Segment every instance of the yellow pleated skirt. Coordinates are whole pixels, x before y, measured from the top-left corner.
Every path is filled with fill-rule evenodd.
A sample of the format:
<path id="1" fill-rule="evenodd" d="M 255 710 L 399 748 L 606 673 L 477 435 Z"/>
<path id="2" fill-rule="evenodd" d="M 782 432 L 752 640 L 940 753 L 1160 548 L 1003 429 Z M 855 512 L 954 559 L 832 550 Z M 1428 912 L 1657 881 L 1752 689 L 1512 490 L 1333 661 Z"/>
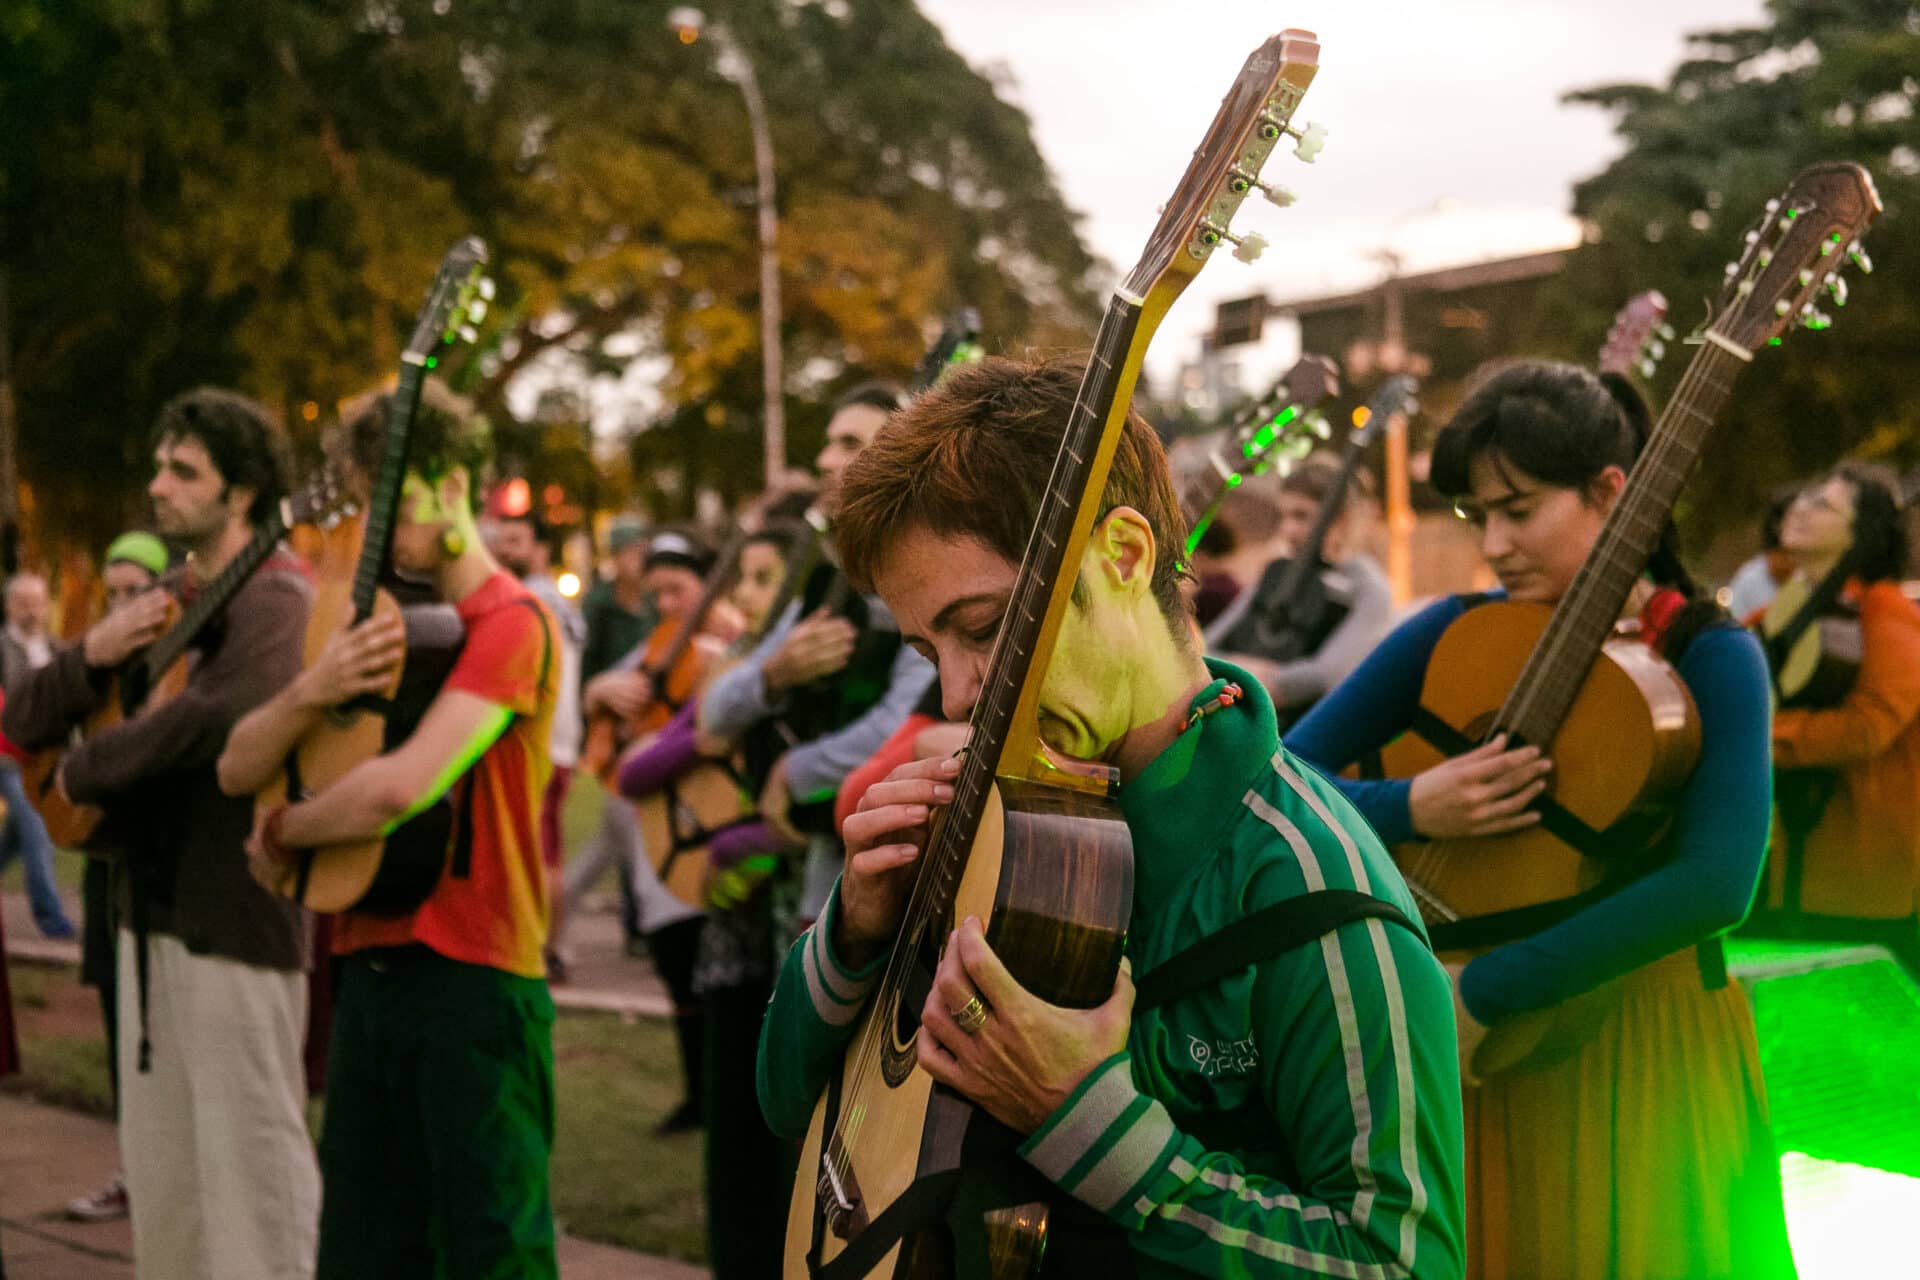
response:
<path id="1" fill-rule="evenodd" d="M 1767 1127 L 1766 1102 L 1751 1008 L 1738 983 L 1706 991 L 1691 947 L 1626 976 L 1620 983 L 1620 1000 L 1589 1041 L 1570 1058 L 1543 1069 L 1507 1073 L 1465 1093 L 1465 1121 L 1469 1275 L 1486 1280 L 1767 1280 L 1794 1275 L 1785 1226 L 1778 1162 Z"/>

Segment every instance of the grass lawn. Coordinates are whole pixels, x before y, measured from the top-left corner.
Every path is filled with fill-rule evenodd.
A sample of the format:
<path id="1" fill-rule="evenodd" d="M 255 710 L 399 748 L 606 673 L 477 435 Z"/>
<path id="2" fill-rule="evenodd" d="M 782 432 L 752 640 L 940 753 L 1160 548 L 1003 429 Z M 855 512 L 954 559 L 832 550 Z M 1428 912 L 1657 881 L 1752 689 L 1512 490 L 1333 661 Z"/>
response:
<path id="1" fill-rule="evenodd" d="M 670 1025 L 649 1021 L 626 1022 L 610 1015 L 561 1013 L 554 1026 L 556 1139 L 551 1171 L 556 1215 L 563 1229 L 577 1236 L 697 1262 L 704 1259 L 701 1135 L 655 1138 L 652 1127 L 679 1101 L 678 1062 Z M 78 985 L 71 969 L 15 964 L 9 970 L 21 1035 L 25 1071 L 3 1087 L 52 1103 L 102 1115 L 111 1114 L 110 1088 L 95 993 Z M 317 1129 L 322 1107 L 317 1100 L 309 1107 L 309 1123 Z"/>

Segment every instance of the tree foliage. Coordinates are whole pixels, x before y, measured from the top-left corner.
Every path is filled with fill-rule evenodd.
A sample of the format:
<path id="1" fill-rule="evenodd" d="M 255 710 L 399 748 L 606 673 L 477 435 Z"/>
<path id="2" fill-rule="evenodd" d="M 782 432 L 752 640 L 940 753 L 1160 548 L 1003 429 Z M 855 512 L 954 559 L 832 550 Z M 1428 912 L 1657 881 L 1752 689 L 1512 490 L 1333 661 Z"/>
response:
<path id="1" fill-rule="evenodd" d="M 11 272 L 10 326 L 24 472 L 46 524 L 96 541 L 139 516 L 147 423 L 167 396 L 199 383 L 231 384 L 262 398 L 309 440 L 340 400 L 391 374 L 406 327 L 443 248 L 471 231 L 494 245 L 502 333 L 452 373 L 502 423 L 508 383 L 537 365 L 564 383 L 616 370 L 638 357 L 661 369 L 662 429 L 692 456 L 685 466 L 735 495 L 759 485 L 758 275 L 752 152 L 740 91 L 717 71 L 711 40 L 683 47 L 651 0 L 6 0 L 0 19 L 0 261 Z M 790 456 L 804 462 L 818 441 L 816 403 L 854 376 L 905 373 L 919 356 L 927 321 L 961 302 L 977 307 L 997 344 L 1083 332 L 1092 261 L 1020 114 L 954 52 L 908 0 L 735 0 L 710 7 L 751 54 L 769 105 L 778 160 L 785 348 L 797 418 Z M 537 458 L 553 421 L 502 433 Z M 692 492 L 643 477 L 639 488 L 673 504 Z"/>
<path id="2" fill-rule="evenodd" d="M 1697 550 L 1728 528 L 1752 526 L 1771 493 L 1851 455 L 1872 456 L 1907 468 L 1920 461 L 1920 385 L 1911 377 L 1920 336 L 1920 5 L 1905 0 L 1771 0 L 1766 27 L 1697 33 L 1667 86 L 1611 85 L 1581 90 L 1568 98 L 1613 112 L 1626 150 L 1613 164 L 1576 187 L 1574 209 L 1597 229 L 1597 241 L 1577 254 L 1555 297 L 1568 355 L 1585 355 L 1627 294 L 1651 287 L 1664 291 L 1682 332 L 1704 320 L 1701 299 L 1714 297 L 1748 227 L 1802 166 L 1822 161 L 1853 160 L 1870 170 L 1887 210 L 1864 241 L 1878 271 L 1851 279 L 1852 299 L 1829 331 L 1792 333 L 1780 349 L 1764 351 L 1744 374 L 1701 468 L 1713 481 L 1690 485 L 1682 530 Z M 1657 391 L 1671 391 L 1692 353 L 1669 354 L 1656 379 Z"/>

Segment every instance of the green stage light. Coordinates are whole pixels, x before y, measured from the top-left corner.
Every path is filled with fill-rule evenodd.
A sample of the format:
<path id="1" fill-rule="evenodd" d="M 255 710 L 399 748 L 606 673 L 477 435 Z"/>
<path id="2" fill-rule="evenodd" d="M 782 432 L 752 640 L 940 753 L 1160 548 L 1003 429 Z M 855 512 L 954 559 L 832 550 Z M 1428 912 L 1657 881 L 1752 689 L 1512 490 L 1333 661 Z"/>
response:
<path id="1" fill-rule="evenodd" d="M 1752 1003 L 1775 1147 L 1780 1156 L 1787 1221 L 1801 1280 L 1914 1273 L 1911 1226 L 1920 1219 L 1920 1075 L 1920 987 L 1878 946 L 1737 939 L 1727 941 L 1728 968 L 1748 991 Z"/>
<path id="2" fill-rule="evenodd" d="M 1914 1264 L 1910 1224 L 1920 1217 L 1920 1179 L 1851 1163 L 1825 1160 L 1790 1150 L 1780 1157 L 1788 1227 L 1800 1280 L 1856 1280 L 1860 1277 L 1904 1275 Z"/>

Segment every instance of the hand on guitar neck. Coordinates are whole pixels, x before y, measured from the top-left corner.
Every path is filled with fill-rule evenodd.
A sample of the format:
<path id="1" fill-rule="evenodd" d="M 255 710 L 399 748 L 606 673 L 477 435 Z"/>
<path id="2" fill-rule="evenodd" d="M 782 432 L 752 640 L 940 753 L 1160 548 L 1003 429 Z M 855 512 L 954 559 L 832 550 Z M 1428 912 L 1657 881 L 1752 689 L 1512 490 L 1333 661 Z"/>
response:
<path id="1" fill-rule="evenodd" d="M 117 668 L 159 638 L 169 626 L 175 614 L 175 602 L 165 590 L 155 589 L 148 591 L 96 622 L 85 634 L 83 641 L 83 655 L 88 666 L 98 670 Z"/>
<path id="2" fill-rule="evenodd" d="M 372 616 L 356 625 L 344 625 L 329 637 L 317 658 L 294 680 L 294 695 L 298 703 L 311 712 L 322 712 L 366 695 L 385 693 L 406 656 L 406 633 L 404 619 L 397 614 Z"/>

